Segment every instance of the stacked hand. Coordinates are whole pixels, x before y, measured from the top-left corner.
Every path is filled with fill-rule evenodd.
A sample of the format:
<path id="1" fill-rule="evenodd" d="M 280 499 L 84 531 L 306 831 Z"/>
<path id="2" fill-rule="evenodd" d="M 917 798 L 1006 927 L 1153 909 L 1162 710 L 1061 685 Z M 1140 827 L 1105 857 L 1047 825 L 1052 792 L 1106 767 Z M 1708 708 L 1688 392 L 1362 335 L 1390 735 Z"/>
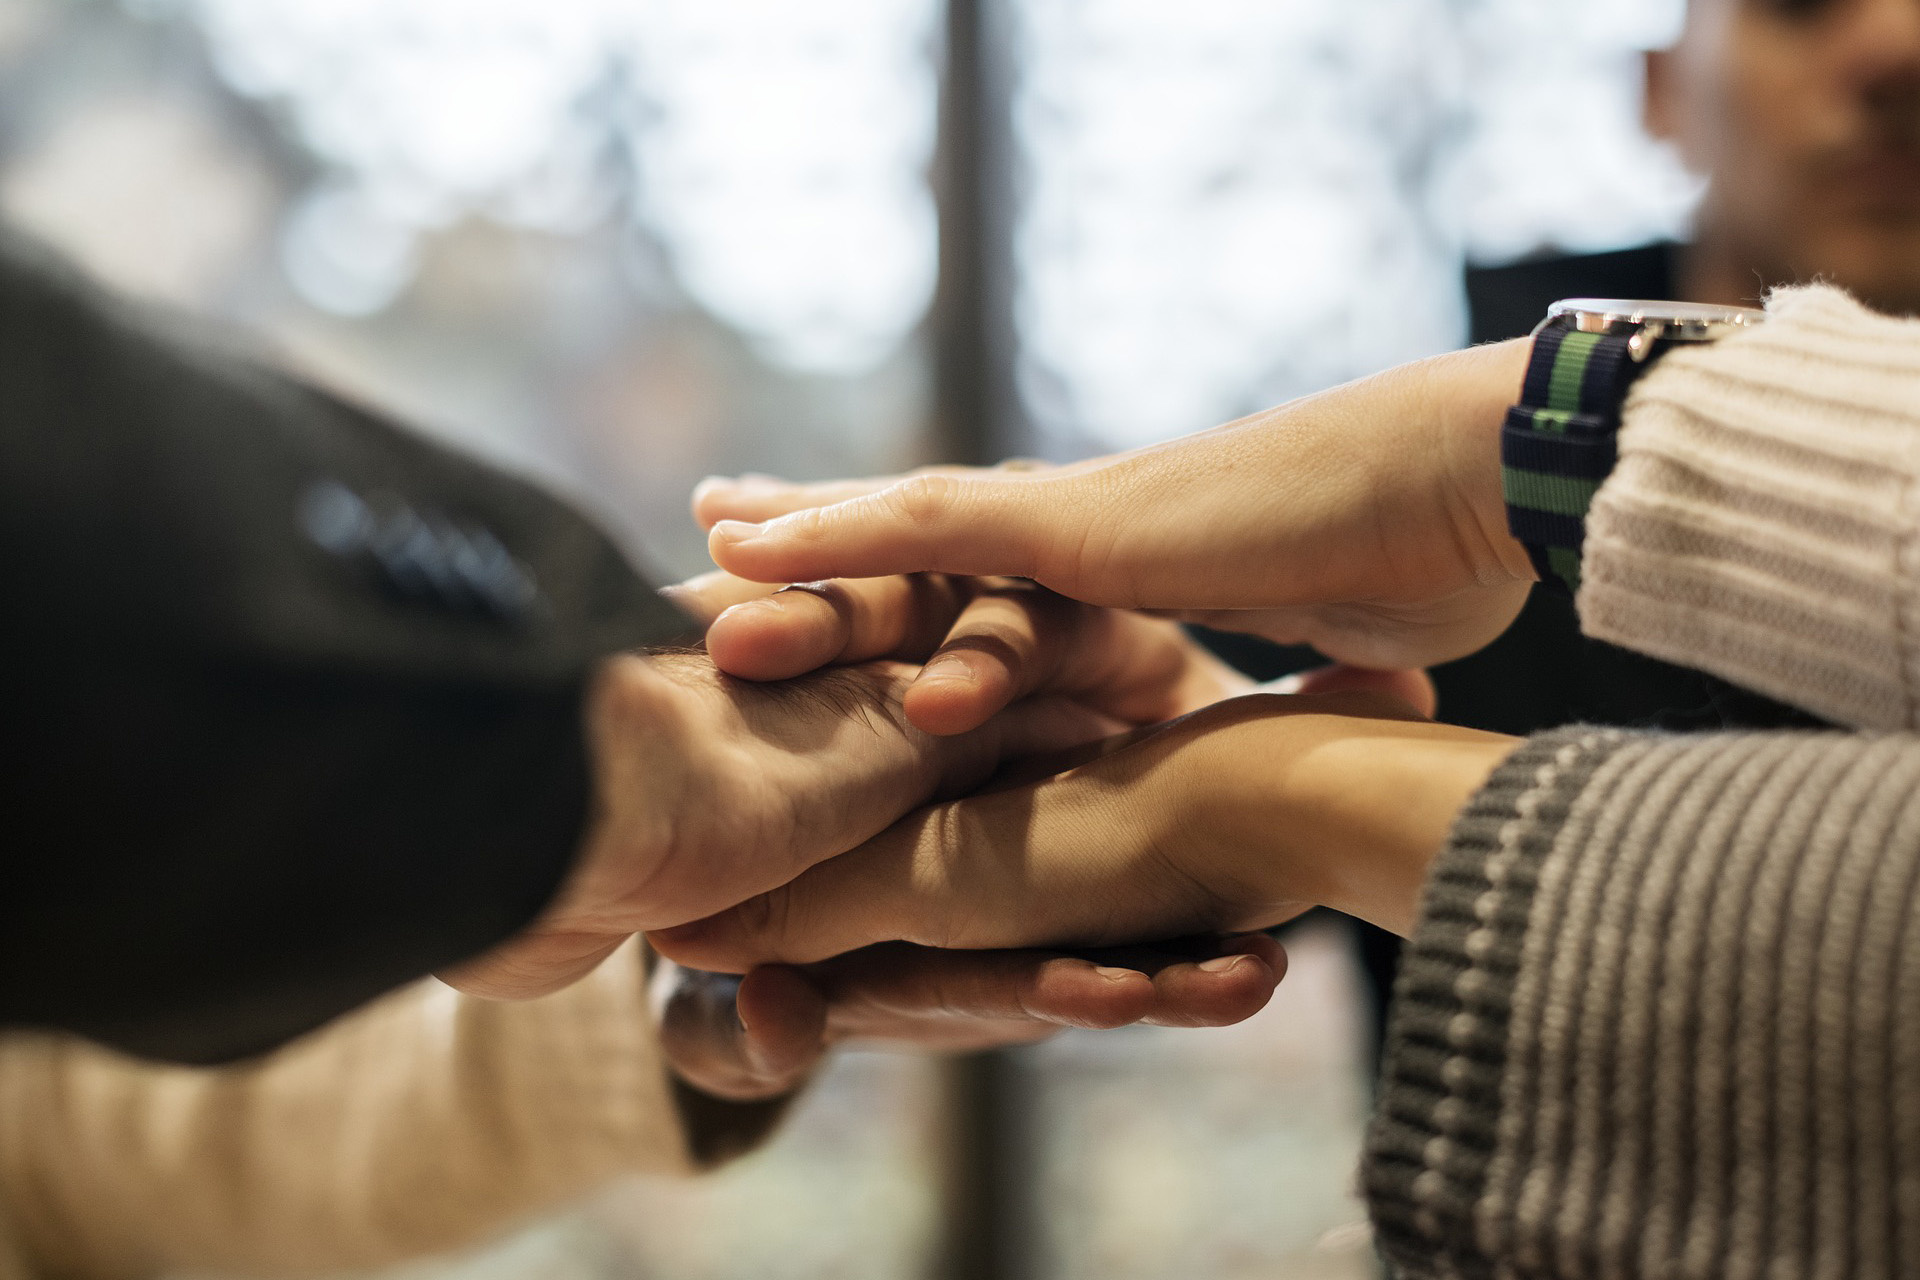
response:
<path id="1" fill-rule="evenodd" d="M 1404 934 L 1412 926 L 1427 868 L 1463 803 L 1513 747 L 1512 739 L 1423 721 L 1407 704 L 1384 694 L 1248 695 L 1111 744 L 1095 759 L 1032 783 L 941 804 L 915 814 L 865 845 L 724 913 L 651 936 L 659 952 L 700 968 L 739 971 L 767 962 L 805 963 L 888 939 L 946 948 L 1100 945 L 1128 939 L 1258 929 L 1282 922 L 1314 905 L 1326 905 Z"/>
<path id="2" fill-rule="evenodd" d="M 929 1049 L 959 1050 L 1033 1041 L 1068 1026 L 1101 1028 L 1137 1023 L 1209 1027 L 1240 1021 L 1263 1007 L 1285 969 L 1284 952 L 1265 935 L 1221 936 L 1211 920 L 1200 938 L 1063 955 L 1025 950 L 958 950 L 884 942 L 911 927 L 877 899 L 853 927 L 860 940 L 842 945 L 811 937 L 808 965 L 761 964 L 739 982 L 699 969 L 667 970 L 661 1022 L 669 1056 L 681 1074 L 711 1093 L 747 1099 L 785 1091 L 798 1083 L 833 1043 L 853 1039 L 905 1042 Z M 905 708 L 964 732 L 1026 689 L 1069 690 L 1112 717 L 1131 714 L 1150 725 L 1252 689 L 1167 622 L 1073 605 L 1031 585 L 930 579 L 812 584 L 807 590 L 755 596 L 747 584 L 716 574 L 686 587 L 710 609 L 746 594 L 748 602 L 722 612 L 708 634 L 717 661 L 774 680 L 808 661 L 858 661 L 903 643 L 918 657 L 930 647 L 965 658 L 955 675 L 917 684 Z M 1432 687 L 1421 673 L 1332 669 L 1309 674 L 1299 684 L 1322 694 L 1371 695 L 1397 716 L 1432 711 Z M 913 815 L 868 847 L 822 865 L 853 867 L 909 828 L 927 829 L 938 810 Z M 710 948 L 707 954 L 677 953 L 724 968 L 744 969 L 773 955 Z M 803 876 L 794 886 L 751 901 L 748 911 L 800 894 L 836 895 L 836 885 Z M 1171 937 L 1178 929 L 1157 920 L 1101 941 Z M 1083 838 L 1101 831 L 1072 832 L 1072 815 L 1056 813 L 1047 834 Z M 956 886 L 937 906 L 966 912 L 968 887 Z M 1027 763 L 1018 772 L 1051 775 L 1064 761 Z M 1125 740 L 1109 739 L 1073 754 L 1111 752 Z M 949 851 L 957 864 L 981 853 L 958 843 Z M 1008 923 L 1016 929 L 1041 923 L 1015 910 Z M 994 943 L 954 936 L 953 947 L 992 947 Z M 955 811 L 1001 802 L 984 795 Z M 691 932 L 665 932 L 671 950 Z M 1019 848 L 1021 833 L 1009 831 L 1002 847 Z"/>
<path id="3" fill-rule="evenodd" d="M 1432 360 L 1168 445 L 1059 469 L 939 469 L 907 478 L 802 486 L 766 479 L 709 482 L 695 498 L 717 561 L 737 574 L 767 580 L 925 572 L 1019 575 L 1079 601 L 1149 610 L 1312 645 L 1343 661 L 1380 666 L 1423 665 L 1473 652 L 1512 622 L 1534 576 L 1521 547 L 1506 533 L 1498 464 L 1498 427 L 1527 357 L 1523 342 Z M 710 918 L 655 935 L 655 946 L 694 965 L 740 970 L 765 961 L 806 963 L 888 939 L 948 948 L 1086 944 L 1269 925 L 1320 903 L 1404 932 L 1411 927 L 1428 864 L 1462 805 L 1513 745 L 1510 739 L 1425 722 L 1431 706 L 1366 690 L 1320 696 L 1235 698 L 1103 745 L 1077 766 L 1028 784 L 938 805 L 778 889 Z M 960 643 L 929 664 L 905 699 L 923 728 L 966 727 L 974 717 L 945 715 L 955 703 L 990 709 L 1074 653 L 1054 632 L 1029 645 Z M 715 654 L 727 662 L 725 617 L 715 629 Z"/>
<path id="4" fill-rule="evenodd" d="M 715 573 L 672 590 L 677 602 L 702 620 L 722 616 L 709 635 L 715 657 L 760 682 L 736 679 L 703 654 L 612 659 L 590 701 L 589 728 L 597 770 L 598 810 L 577 869 L 539 922 L 498 949 L 443 976 L 468 992 L 514 998 L 537 996 L 581 977 L 635 932 L 680 924 L 752 897 L 869 838 L 920 804 L 975 788 L 1004 763 L 1088 742 L 1135 724 L 1151 723 L 1245 688 L 1247 682 L 1191 644 L 1172 623 L 1069 605 L 1029 585 L 922 578 L 824 584 L 781 593 Z M 1031 1041 L 1068 1026 L 1223 1025 L 1262 1008 L 1284 970 L 1284 956 L 1271 940 L 1253 936 L 1107 954 L 938 952 L 909 947 L 876 948 L 804 968 L 764 967 L 739 984 L 665 966 L 661 998 L 663 1046 L 680 1074 L 708 1092 L 742 1099 L 790 1090 L 834 1042 L 879 1038 L 950 1050 Z M 943 646 L 987 654 L 997 678 L 943 689 L 941 680 L 911 684 L 921 662 Z M 932 735 L 910 722 L 908 706 L 946 731 Z"/>
<path id="5" fill-rule="evenodd" d="M 708 975 L 669 978 L 667 1046 L 684 1074 L 716 1092 L 751 1097 L 788 1087 L 834 1039 L 870 1034 L 957 1047 L 1030 1038 L 1062 1025 L 1231 1022 L 1265 1003 L 1283 961 L 1266 939 L 1231 940 L 1211 963 L 1166 952 L 1121 966 L 1018 948 L 1095 946 L 1263 928 L 1322 903 L 1403 931 L 1411 924 L 1427 865 L 1461 805 L 1511 747 L 1510 740 L 1434 724 L 1424 676 L 1337 668 L 1309 679 L 1302 695 L 1256 694 L 1151 611 L 1313 644 L 1336 659 L 1373 666 L 1417 666 L 1470 652 L 1500 633 L 1516 613 L 1533 575 L 1503 527 L 1497 426 L 1526 356 L 1520 343 L 1432 360 L 1166 446 L 1054 470 L 940 470 L 902 479 L 794 487 L 777 481 L 709 482 L 695 499 L 723 572 L 681 588 L 683 603 L 712 622 L 706 657 L 610 663 L 590 712 L 601 807 L 580 868 L 537 928 L 456 976 L 468 987 L 530 995 L 582 973 L 633 930 L 647 930 L 661 954 L 704 969 L 748 973 L 737 987 Z"/>

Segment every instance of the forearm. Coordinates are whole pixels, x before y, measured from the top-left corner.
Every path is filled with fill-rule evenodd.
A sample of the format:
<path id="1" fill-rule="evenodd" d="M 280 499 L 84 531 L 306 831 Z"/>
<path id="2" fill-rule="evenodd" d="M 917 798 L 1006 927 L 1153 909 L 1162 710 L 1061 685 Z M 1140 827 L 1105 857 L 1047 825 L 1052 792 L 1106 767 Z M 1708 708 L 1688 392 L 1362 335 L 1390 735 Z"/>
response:
<path id="1" fill-rule="evenodd" d="M 1396 730 L 1391 740 L 1352 736 L 1333 738 L 1300 760 L 1275 819 L 1309 822 L 1309 839 L 1326 841 L 1325 886 L 1316 901 L 1403 937 L 1412 934 L 1428 875 L 1463 805 L 1519 742 L 1511 737 L 1412 722 Z"/>
<path id="2" fill-rule="evenodd" d="M 1245 714 L 1222 722 L 1198 742 L 1190 768 L 1195 787 L 1182 802 L 1189 821 L 1206 824 L 1211 847 L 1232 851 L 1248 896 L 1259 901 L 1290 899 L 1338 910 L 1404 936 L 1412 931 L 1429 870 L 1463 806 L 1521 740 L 1419 719 L 1391 699 L 1362 693 L 1302 699 L 1253 697 L 1240 704 Z"/>
<path id="3" fill-rule="evenodd" d="M 1920 986 L 1920 952 L 1910 923 L 1920 915 L 1920 743 L 1912 738 L 1780 734 L 1670 738 L 1574 728 L 1530 740 L 1473 799 L 1433 871 L 1397 996 L 1381 1105 L 1369 1142 L 1367 1185 L 1385 1249 L 1409 1277 L 1498 1270 L 1542 1278 L 1595 1267 L 1612 1274 L 1909 1274 L 1920 1264 L 1909 1252 L 1919 1218 L 1895 1189 L 1920 1175 L 1920 1061 L 1904 1028 Z"/>

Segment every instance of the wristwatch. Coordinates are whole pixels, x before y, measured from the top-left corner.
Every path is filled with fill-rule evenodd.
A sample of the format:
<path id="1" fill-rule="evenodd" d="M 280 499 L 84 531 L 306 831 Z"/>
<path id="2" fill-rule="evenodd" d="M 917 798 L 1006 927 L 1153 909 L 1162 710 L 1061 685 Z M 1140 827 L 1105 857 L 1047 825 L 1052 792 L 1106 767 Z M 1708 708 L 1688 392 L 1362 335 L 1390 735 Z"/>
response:
<path id="1" fill-rule="evenodd" d="M 1614 465 L 1621 410 L 1632 382 L 1660 356 L 1678 344 L 1711 342 L 1764 321 L 1765 312 L 1749 308 L 1656 301 L 1576 298 L 1554 303 L 1533 335 L 1533 348 L 1519 403 L 1509 408 L 1502 432 L 1502 476 L 1510 531 L 1526 548 L 1542 582 L 1578 590 L 1585 517 L 1595 493 Z"/>

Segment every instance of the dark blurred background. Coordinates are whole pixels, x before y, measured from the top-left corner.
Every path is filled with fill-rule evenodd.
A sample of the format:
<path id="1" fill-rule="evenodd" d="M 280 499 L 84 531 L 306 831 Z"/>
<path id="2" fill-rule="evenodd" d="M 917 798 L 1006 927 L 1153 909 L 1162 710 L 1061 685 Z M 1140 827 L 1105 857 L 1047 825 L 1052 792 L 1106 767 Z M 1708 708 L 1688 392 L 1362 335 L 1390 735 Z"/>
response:
<path id="1" fill-rule="evenodd" d="M 754 469 L 807 479 L 1017 453 L 1064 458 L 1171 436 L 1462 341 L 1462 266 L 1643 242 L 1682 231 L 1695 187 L 1637 128 L 1638 52 L 1673 34 L 1678 0 L 1563 6 L 1528 0 L 806 0 L 0 0 L 0 209 L 127 291 L 252 330 L 279 359 L 580 497 L 665 575 L 705 567 L 685 495 L 703 474 Z M 1265 1016 L 1228 1032 L 1071 1034 L 1035 1051 L 955 1071 L 908 1057 L 844 1054 L 773 1149 L 700 1184 L 627 1183 L 473 1257 L 406 1271 L 408 1277 L 838 1279 L 1003 1274 L 1055 1280 L 1369 1276 L 1374 1264 L 1350 1184 L 1368 1090 L 1348 952 L 1329 923 L 1295 938 L 1293 973 Z"/>

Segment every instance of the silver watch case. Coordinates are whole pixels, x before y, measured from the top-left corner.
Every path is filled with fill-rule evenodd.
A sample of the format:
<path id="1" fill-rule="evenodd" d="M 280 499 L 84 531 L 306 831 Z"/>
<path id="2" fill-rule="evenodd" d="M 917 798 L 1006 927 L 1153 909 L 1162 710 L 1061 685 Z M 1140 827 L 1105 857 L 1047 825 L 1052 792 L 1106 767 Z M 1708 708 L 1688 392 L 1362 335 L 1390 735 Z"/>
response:
<path id="1" fill-rule="evenodd" d="M 1563 317 L 1570 317 L 1579 332 L 1630 336 L 1628 354 L 1637 363 L 1645 363 L 1661 342 L 1707 343 L 1765 322 L 1766 312 L 1752 308 L 1697 304 L 1670 301 L 1573 298 L 1553 303 L 1536 331 Z"/>

